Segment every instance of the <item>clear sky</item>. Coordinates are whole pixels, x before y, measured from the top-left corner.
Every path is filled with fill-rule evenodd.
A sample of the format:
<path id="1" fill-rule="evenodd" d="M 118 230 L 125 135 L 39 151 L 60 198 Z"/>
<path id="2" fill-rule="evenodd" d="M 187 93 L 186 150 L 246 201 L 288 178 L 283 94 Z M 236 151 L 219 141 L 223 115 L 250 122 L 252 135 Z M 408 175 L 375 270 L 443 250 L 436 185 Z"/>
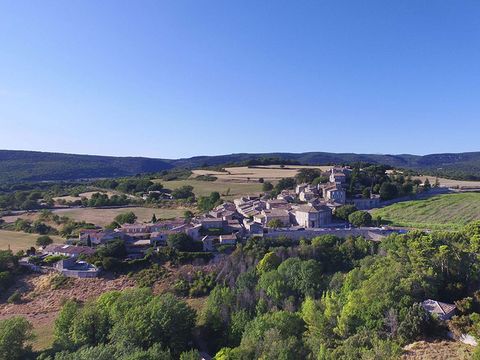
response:
<path id="1" fill-rule="evenodd" d="M 90 0 L 0 0 L 0 148 L 112 155 L 128 155 L 171 158 L 240 152 L 313 151 L 422 154 L 440 152 L 480 151 L 480 0 L 380 0 L 322 1 L 240 0 L 236 1 Z"/>

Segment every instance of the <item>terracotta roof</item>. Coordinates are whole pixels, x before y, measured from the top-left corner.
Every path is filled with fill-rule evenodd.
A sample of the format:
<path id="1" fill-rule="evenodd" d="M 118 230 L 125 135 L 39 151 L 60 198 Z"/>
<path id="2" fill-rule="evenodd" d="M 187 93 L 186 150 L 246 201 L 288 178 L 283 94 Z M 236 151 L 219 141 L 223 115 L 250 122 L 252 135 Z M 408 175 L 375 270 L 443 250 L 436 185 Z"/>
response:
<path id="1" fill-rule="evenodd" d="M 428 299 L 422 302 L 422 307 L 427 311 L 433 314 L 436 314 L 442 316 L 447 315 L 454 311 L 457 307 L 455 305 L 441 302 L 434 300 Z"/>

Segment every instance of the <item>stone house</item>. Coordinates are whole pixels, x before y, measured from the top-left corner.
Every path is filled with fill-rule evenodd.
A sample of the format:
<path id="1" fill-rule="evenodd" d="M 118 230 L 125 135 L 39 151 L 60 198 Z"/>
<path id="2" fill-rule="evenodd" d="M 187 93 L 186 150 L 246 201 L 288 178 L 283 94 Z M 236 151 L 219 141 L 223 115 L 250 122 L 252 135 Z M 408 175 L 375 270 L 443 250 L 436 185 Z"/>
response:
<path id="1" fill-rule="evenodd" d="M 300 205 L 294 208 L 295 219 L 298 225 L 307 228 L 318 228 L 330 224 L 332 220 L 332 211 L 328 206 L 321 204 L 315 205 L 309 204 L 304 205 Z"/>

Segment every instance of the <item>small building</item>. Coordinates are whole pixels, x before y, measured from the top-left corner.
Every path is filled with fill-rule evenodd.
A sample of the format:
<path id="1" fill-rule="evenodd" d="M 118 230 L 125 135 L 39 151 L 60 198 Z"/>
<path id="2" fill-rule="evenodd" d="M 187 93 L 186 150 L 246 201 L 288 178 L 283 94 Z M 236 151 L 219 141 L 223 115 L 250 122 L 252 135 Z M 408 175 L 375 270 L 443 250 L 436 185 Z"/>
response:
<path id="1" fill-rule="evenodd" d="M 116 232 L 112 230 L 90 229 L 80 230 L 79 237 L 79 241 L 84 244 L 89 244 L 89 240 L 91 245 L 99 245 L 117 239 L 123 239 L 125 235 L 122 231 Z"/>
<path id="2" fill-rule="evenodd" d="M 210 229 L 214 228 L 221 229 L 223 228 L 225 223 L 223 219 L 221 217 L 220 219 L 216 218 L 203 218 L 201 219 L 200 220 L 200 224 L 203 229 Z"/>
<path id="3" fill-rule="evenodd" d="M 228 235 L 220 235 L 219 238 L 219 243 L 222 245 L 235 245 L 237 241 L 237 238 L 235 234 L 230 234 Z"/>
<path id="4" fill-rule="evenodd" d="M 151 225 L 149 224 L 133 223 L 135 224 L 124 224 L 121 226 L 121 230 L 127 234 L 131 235 L 132 234 L 143 234 L 152 232 Z"/>
<path id="5" fill-rule="evenodd" d="M 70 258 L 66 259 L 63 259 L 54 264 L 54 268 L 58 271 L 65 276 L 69 277 L 84 278 L 94 278 L 98 277 L 99 273 L 99 269 L 93 265 L 84 261 L 78 261 L 74 258 Z"/>
<path id="6" fill-rule="evenodd" d="M 73 258 L 77 258 L 81 255 L 93 255 L 95 252 L 95 250 L 89 247 L 85 246 L 64 245 L 62 244 L 50 244 L 44 248 L 43 253 L 50 255 L 60 255 L 69 257 Z"/>
<path id="7" fill-rule="evenodd" d="M 321 204 L 307 204 L 305 205 L 301 205 L 296 207 L 294 211 L 295 219 L 298 225 L 307 228 L 318 228 L 330 224 L 332 220 L 332 210 L 328 206 Z"/>
<path id="8" fill-rule="evenodd" d="M 339 183 L 332 183 L 334 184 L 329 184 L 325 185 L 322 187 L 323 197 L 325 201 L 335 202 L 341 204 L 345 204 L 346 202 L 346 192 L 341 186 Z"/>
<path id="9" fill-rule="evenodd" d="M 352 202 L 355 207 L 359 210 L 367 210 L 379 207 L 380 205 L 380 196 L 378 195 L 372 194 L 370 198 L 356 198 L 352 199 Z"/>
<path id="10" fill-rule="evenodd" d="M 456 310 L 456 305 L 452 304 L 445 303 L 430 299 L 426 299 L 428 300 L 423 301 L 421 305 L 426 311 L 444 321 L 450 319 L 454 315 Z"/>
<path id="11" fill-rule="evenodd" d="M 264 210 L 262 211 L 263 219 L 263 224 L 267 226 L 269 222 L 273 220 L 279 220 L 282 224 L 282 226 L 289 226 L 290 224 L 290 214 L 287 210 L 281 209 L 274 209 L 270 210 Z"/>
<path id="12" fill-rule="evenodd" d="M 251 234 L 263 234 L 263 225 L 260 223 L 256 222 L 252 220 L 244 219 L 244 225 L 246 230 Z"/>

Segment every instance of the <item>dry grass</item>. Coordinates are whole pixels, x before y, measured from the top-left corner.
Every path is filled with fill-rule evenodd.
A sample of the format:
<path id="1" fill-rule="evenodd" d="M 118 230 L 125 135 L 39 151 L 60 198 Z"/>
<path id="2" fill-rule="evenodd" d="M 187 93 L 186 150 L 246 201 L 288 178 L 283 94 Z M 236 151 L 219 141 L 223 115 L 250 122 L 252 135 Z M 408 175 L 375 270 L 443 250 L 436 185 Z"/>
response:
<path id="1" fill-rule="evenodd" d="M 282 168 L 277 165 L 269 165 L 271 166 L 253 167 L 235 167 L 225 168 L 226 172 L 221 172 L 206 170 L 193 170 L 193 176 L 204 175 L 211 175 L 217 177 L 219 182 L 245 182 L 249 179 L 252 181 L 258 181 L 259 177 L 269 181 L 277 181 L 282 178 L 287 177 L 294 177 L 301 168 L 315 168 L 325 171 L 331 170 L 331 166 L 311 166 L 289 165 Z"/>
<path id="2" fill-rule="evenodd" d="M 439 183 L 441 187 L 457 188 L 467 188 L 465 189 L 472 188 L 480 188 L 480 181 L 476 181 L 456 180 L 446 179 L 442 178 L 438 178 Z M 433 185 L 435 181 L 435 177 L 427 176 L 418 176 L 416 177 L 411 177 L 414 179 L 420 179 L 423 183 L 427 177 L 432 185 Z"/>
<path id="3" fill-rule="evenodd" d="M 405 354 L 401 356 L 403 360 L 435 360 L 472 359 L 473 347 L 456 341 L 444 341 L 437 341 L 433 342 L 421 341 L 411 344 L 405 347 Z"/>
<path id="4" fill-rule="evenodd" d="M 182 216 L 185 210 L 181 209 L 146 208 L 142 207 L 128 207 L 126 208 L 103 209 L 87 208 L 63 209 L 54 210 L 55 213 L 61 216 L 67 216 L 77 221 L 84 221 L 101 226 L 105 226 L 112 222 L 115 217 L 119 214 L 132 211 L 136 214 L 139 222 L 149 222 L 153 214 L 155 214 L 157 218 L 173 218 Z"/>
<path id="5" fill-rule="evenodd" d="M 216 191 L 223 195 L 223 198 L 228 199 L 232 199 L 244 195 L 254 195 L 260 193 L 262 188 L 262 184 L 255 182 L 246 182 L 242 183 L 214 181 L 201 181 L 188 179 L 190 180 L 179 180 L 162 182 L 164 187 L 172 190 L 185 185 L 189 185 L 193 186 L 195 195 L 198 196 L 207 196 L 212 192 Z M 226 194 L 229 188 L 230 190 L 229 196 Z"/>
<path id="6" fill-rule="evenodd" d="M 10 245 L 10 248 L 14 253 L 20 250 L 25 250 L 35 245 L 36 239 L 40 236 L 37 234 L 32 234 L 21 232 L 2 230 L 0 230 L 0 250 L 6 250 Z M 61 242 L 65 241 L 63 239 L 57 236 L 51 236 L 54 241 Z"/>

